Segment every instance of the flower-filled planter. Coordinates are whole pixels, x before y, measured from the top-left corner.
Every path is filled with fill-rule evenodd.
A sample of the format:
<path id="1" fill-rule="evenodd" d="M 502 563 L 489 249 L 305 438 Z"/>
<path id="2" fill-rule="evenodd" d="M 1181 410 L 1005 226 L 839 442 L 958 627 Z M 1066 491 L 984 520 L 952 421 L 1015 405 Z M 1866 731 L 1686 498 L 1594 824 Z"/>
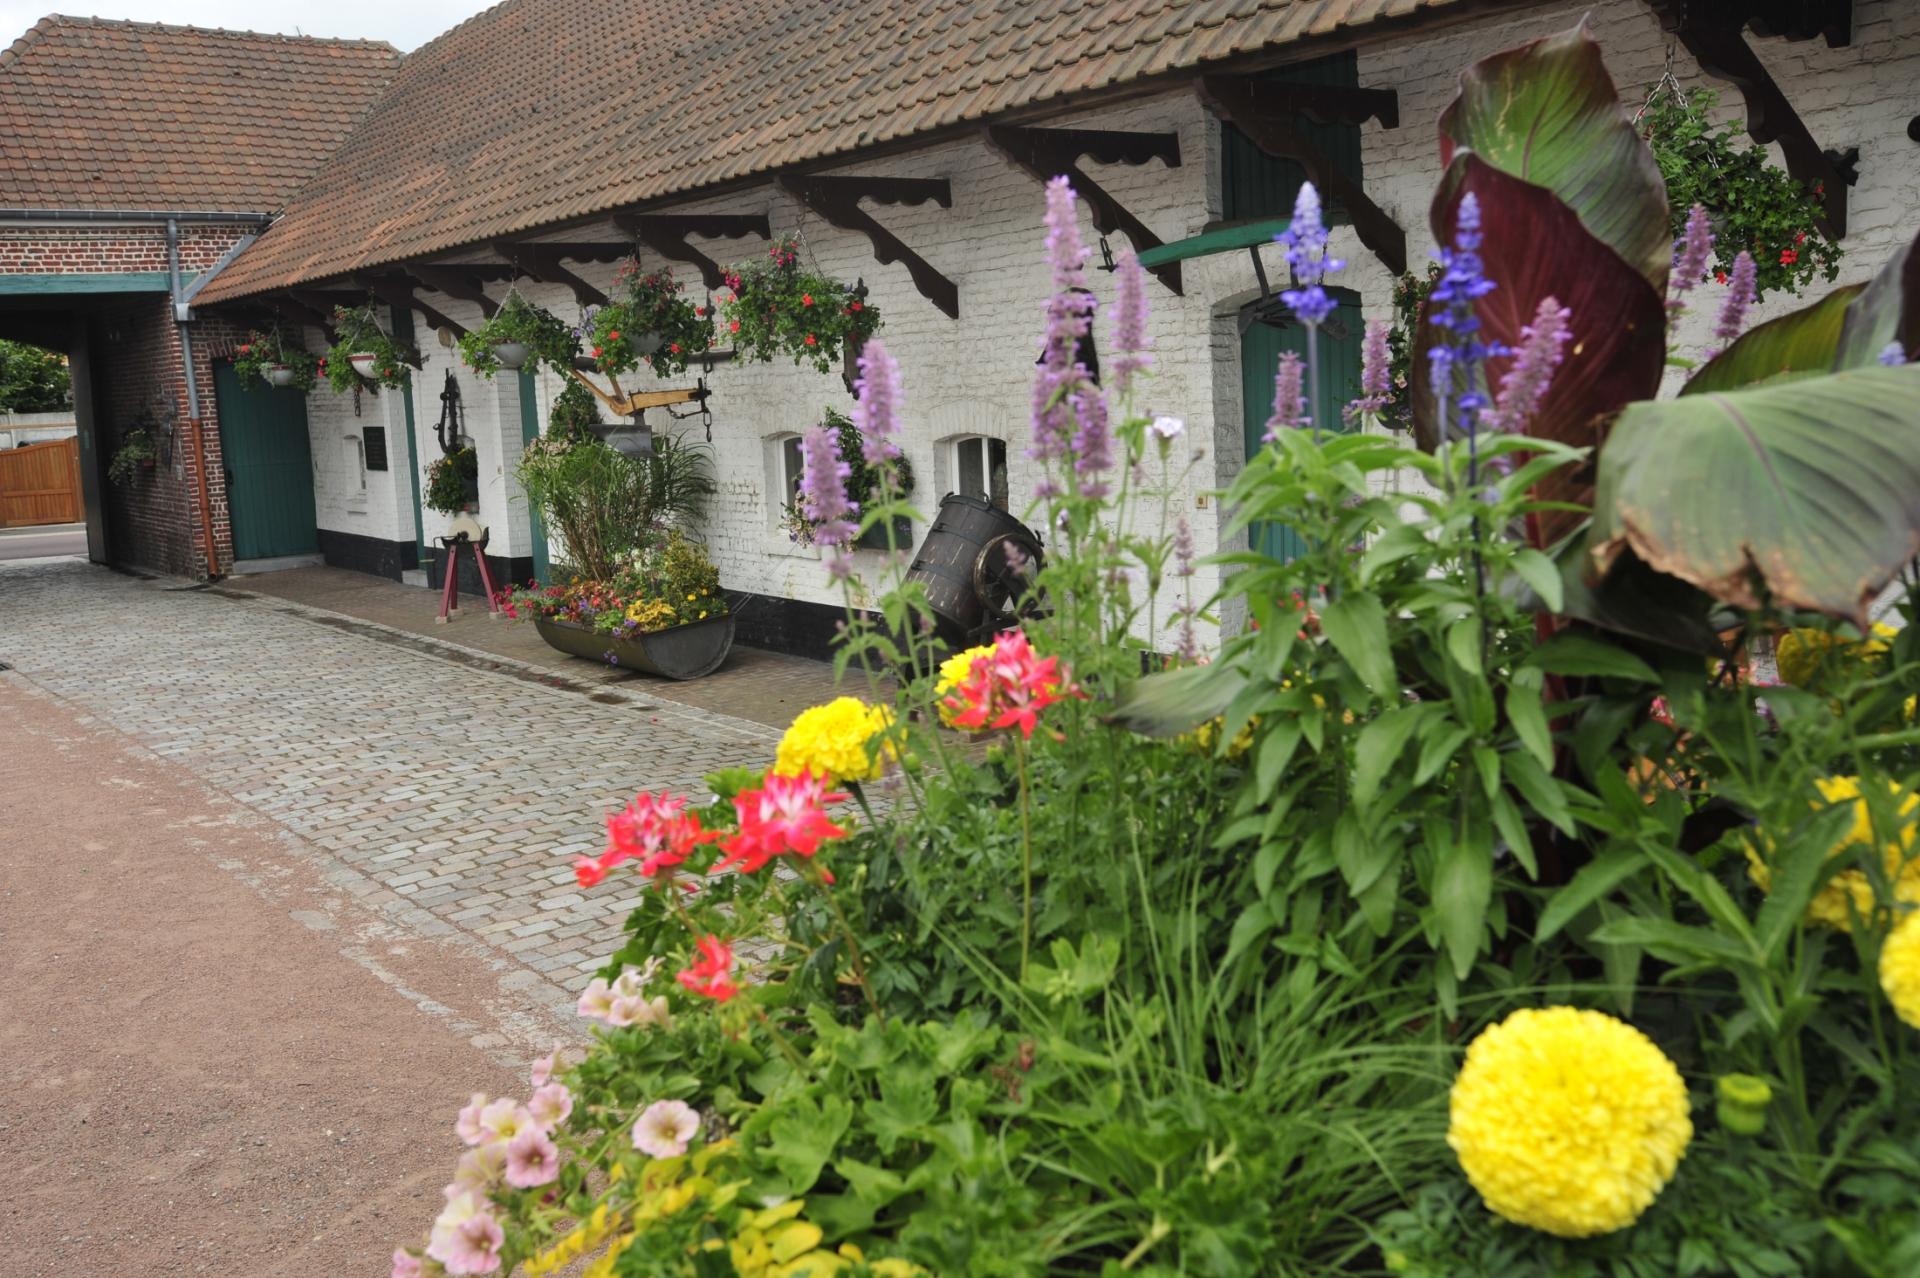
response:
<path id="1" fill-rule="evenodd" d="M 404 384 L 409 368 L 420 366 L 418 352 L 389 336 L 377 322 L 372 304 L 355 307 L 337 307 L 333 319 L 338 340 L 328 351 L 325 361 L 325 374 L 332 389 L 342 392 L 359 387 L 399 387 Z"/>
<path id="2" fill-rule="evenodd" d="M 461 358 L 480 375 L 491 379 L 499 369 L 518 370 L 530 360 L 549 366 L 562 375 L 570 372 L 579 346 L 573 331 L 564 321 L 512 291 L 490 319 L 458 340 Z"/>
<path id="3" fill-rule="evenodd" d="M 325 367 L 325 360 L 299 347 L 286 343 L 277 328 L 270 333 L 255 331 L 235 347 L 233 368 L 242 389 L 251 390 L 259 386 L 278 388 L 290 387 L 303 393 L 313 390 Z"/>
<path id="4" fill-rule="evenodd" d="M 616 275 L 616 297 L 593 313 L 587 324 L 587 346 L 600 372 L 615 376 L 646 365 L 660 378 L 684 373 L 690 362 L 713 347 L 715 327 L 710 308 L 687 297 L 668 269 L 643 274 L 636 261 L 629 260 Z"/>
<path id="5" fill-rule="evenodd" d="M 784 238 L 771 245 L 766 259 L 730 267 L 726 279 L 731 292 L 722 305 L 727 331 L 741 357 L 770 362 L 776 353 L 789 355 L 796 364 L 810 364 L 822 373 L 829 372 L 880 327 L 879 311 L 864 299 L 863 291 L 838 280 L 799 268 L 798 243 Z"/>
<path id="6" fill-rule="evenodd" d="M 584 659 L 681 680 L 700 677 L 718 668 L 732 649 L 735 622 L 719 586 L 718 574 L 701 546 L 672 529 L 622 558 L 610 578 L 543 587 L 535 583 L 502 592 L 500 603 L 510 617 L 532 619 L 543 639 L 555 649 Z"/>
<path id="7" fill-rule="evenodd" d="M 116 484 L 126 484 L 137 472 L 152 471 L 157 465 L 158 450 L 151 429 L 144 425 L 136 425 L 128 430 L 109 463 L 107 472 L 109 480 Z"/>
<path id="8" fill-rule="evenodd" d="M 453 515 L 476 508 L 478 501 L 478 468 L 476 451 L 470 446 L 442 456 L 429 465 L 427 472 L 427 487 L 423 497 L 428 508 L 444 514 Z"/>
<path id="9" fill-rule="evenodd" d="M 829 407 L 823 414 L 823 423 L 837 431 L 837 452 L 848 467 L 845 492 L 857 511 L 864 511 L 883 499 L 880 472 L 865 461 L 861 434 L 851 418 Z M 795 544 L 805 546 L 813 545 L 817 524 L 794 502 L 783 507 L 781 526 Z M 889 530 L 885 524 L 874 524 L 852 543 L 861 548 L 886 550 L 890 545 Z M 893 462 L 899 490 L 892 495 L 898 499 L 912 492 L 914 485 L 913 471 L 908 459 L 903 454 Z M 901 517 L 893 521 L 891 548 L 911 550 L 911 521 Z"/>

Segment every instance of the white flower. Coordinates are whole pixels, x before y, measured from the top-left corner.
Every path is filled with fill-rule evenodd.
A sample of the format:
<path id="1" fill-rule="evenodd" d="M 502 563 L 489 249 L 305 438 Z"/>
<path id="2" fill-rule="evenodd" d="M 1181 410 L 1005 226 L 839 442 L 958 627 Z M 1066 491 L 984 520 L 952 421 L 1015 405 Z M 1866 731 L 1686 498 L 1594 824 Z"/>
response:
<path id="1" fill-rule="evenodd" d="M 1181 435 L 1184 430 L 1184 422 L 1181 418 L 1169 415 L 1158 415 L 1152 420 L 1149 429 L 1162 440 L 1169 442 Z"/>
<path id="2" fill-rule="evenodd" d="M 689 1140 L 698 1133 L 700 1125 L 697 1113 L 684 1102 L 676 1100 L 655 1101 L 639 1116 L 632 1129 L 632 1143 L 636 1149 L 654 1158 L 676 1157 L 686 1152 Z"/>
<path id="3" fill-rule="evenodd" d="M 580 1016 L 595 1019 L 606 1020 L 611 1010 L 612 996 L 610 985 L 604 978 L 596 977 L 580 995 L 577 1004 L 577 1012 Z"/>

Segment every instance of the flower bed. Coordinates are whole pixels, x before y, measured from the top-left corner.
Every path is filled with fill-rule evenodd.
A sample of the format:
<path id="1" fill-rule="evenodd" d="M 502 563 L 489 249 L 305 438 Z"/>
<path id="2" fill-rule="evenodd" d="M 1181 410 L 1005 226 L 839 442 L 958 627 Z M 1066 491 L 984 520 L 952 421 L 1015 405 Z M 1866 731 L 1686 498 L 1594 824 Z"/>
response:
<path id="1" fill-rule="evenodd" d="M 425 1248 L 397 1254 L 395 1272 L 666 1275 L 1398 1274 L 1453 1278 L 1908 1274 L 1920 1242 L 1920 724 L 1920 578 L 1907 563 L 1920 539 L 1920 375 L 1900 345 L 1903 254 L 1835 327 L 1821 308 L 1744 336 L 1740 294 L 1685 397 L 1657 401 L 1668 315 L 1695 301 L 1704 213 L 1672 259 L 1662 186 L 1582 28 L 1469 69 L 1443 125 L 1455 149 L 1434 214 L 1442 267 L 1417 331 L 1411 416 L 1427 447 L 1311 417 L 1298 363 L 1279 367 L 1270 433 L 1221 498 L 1236 518 L 1308 530 L 1294 559 L 1230 551 L 1218 596 L 1196 599 L 1194 530 L 1141 518 L 1134 495 L 1185 487 L 1179 423 L 1136 413 L 1134 391 L 1151 373 L 1144 272 L 1129 252 L 1117 261 L 1109 385 L 1094 386 L 1074 355 L 1093 323 L 1076 198 L 1063 178 L 1047 186 L 1050 300 L 1029 453 L 1043 477 L 1033 523 L 1058 532 L 1037 575 L 1047 614 L 962 654 L 938 652 L 923 597 L 893 578 L 852 582 L 841 666 L 936 672 L 805 710 L 761 768 L 710 775 L 704 796 L 644 792 L 608 818 L 605 848 L 573 864 L 581 889 L 639 894 L 616 948 L 577 1006 L 597 1027 L 583 1059 L 537 1064 L 525 1099 L 474 1099 L 454 1128 L 465 1149 Z M 855 510 L 838 431 L 808 431 L 802 498 L 837 579 L 862 528 L 908 513 L 895 467 L 903 376 L 879 340 L 862 351 L 857 426 L 878 494 Z M 1304 187 L 1283 242 L 1308 349 L 1335 307 L 1318 197 Z M 1373 428 L 1390 396 L 1390 344 L 1374 333 L 1350 422 Z M 1894 632 L 1871 630 L 1866 603 L 1906 570 Z M 1752 653 L 1782 629 L 1783 684 L 1759 683 Z M 1201 661 L 1198 635 L 1225 609 L 1249 619 Z M 1708 474 L 1770 497 L 1747 507 L 1700 482 Z M 1182 654 L 1143 678 L 1139 637 Z M 1614 155 L 1600 187 L 1567 159 Z M 1527 154 L 1531 182 L 1495 167 Z"/>

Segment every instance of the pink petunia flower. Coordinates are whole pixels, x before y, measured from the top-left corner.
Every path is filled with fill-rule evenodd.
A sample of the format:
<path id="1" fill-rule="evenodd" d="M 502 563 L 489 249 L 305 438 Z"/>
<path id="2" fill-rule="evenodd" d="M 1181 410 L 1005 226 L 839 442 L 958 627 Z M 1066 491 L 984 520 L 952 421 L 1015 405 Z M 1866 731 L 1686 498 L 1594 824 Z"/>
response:
<path id="1" fill-rule="evenodd" d="M 497 1141 L 477 1146 L 464 1152 L 458 1162 L 452 1184 L 447 1187 L 449 1197 L 462 1192 L 471 1192 L 483 1196 L 503 1182 L 506 1166 L 506 1143 Z"/>
<path id="2" fill-rule="evenodd" d="M 420 1258 L 402 1249 L 396 1249 L 393 1254 L 392 1261 L 391 1278 L 421 1278 L 422 1270 Z"/>
<path id="3" fill-rule="evenodd" d="M 493 1273 L 500 1265 L 499 1251 L 504 1241 L 504 1232 L 483 1198 L 470 1192 L 462 1192 L 450 1198 L 434 1225 L 426 1251 L 427 1256 L 438 1261 L 452 1276 Z"/>
<path id="4" fill-rule="evenodd" d="M 557 1082 L 550 1082 L 535 1090 L 526 1107 L 535 1124 L 540 1130 L 549 1132 L 566 1121 L 572 1111 L 573 1099 L 569 1090 L 565 1085 Z"/>
<path id="5" fill-rule="evenodd" d="M 508 1184 L 517 1188 L 533 1188 L 553 1182 L 558 1177 L 559 1157 L 557 1147 L 544 1131 L 537 1127 L 529 1127 L 517 1134 L 506 1146 L 506 1165 L 505 1178 Z"/>
<path id="6" fill-rule="evenodd" d="M 456 1133 L 464 1143 L 470 1146 L 481 1144 L 486 1138 L 481 1123 L 481 1115 L 488 1103 L 485 1093 L 472 1093 L 470 1104 L 460 1111 L 456 1125 Z"/>
<path id="7" fill-rule="evenodd" d="M 504 1097 L 495 1100 L 486 1106 L 480 1116 L 480 1123 L 485 1143 L 509 1141 L 523 1129 L 534 1124 L 526 1107 L 513 1099 Z"/>
<path id="8" fill-rule="evenodd" d="M 531 1070 L 530 1083 L 535 1090 L 547 1085 L 557 1065 L 560 1049 L 557 1045 L 546 1057 L 536 1060 Z"/>
<path id="9" fill-rule="evenodd" d="M 689 1142 L 699 1131 L 700 1123 L 697 1113 L 684 1102 L 677 1100 L 661 1100 L 649 1105 L 635 1122 L 631 1135 L 633 1147 L 653 1158 L 676 1157 L 685 1153 Z"/>

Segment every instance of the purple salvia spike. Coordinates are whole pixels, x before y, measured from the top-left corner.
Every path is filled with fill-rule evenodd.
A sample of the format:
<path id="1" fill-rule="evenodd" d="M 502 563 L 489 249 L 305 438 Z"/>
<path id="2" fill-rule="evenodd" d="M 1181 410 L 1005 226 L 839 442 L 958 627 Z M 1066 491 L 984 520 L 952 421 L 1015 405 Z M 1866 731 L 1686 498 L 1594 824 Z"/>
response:
<path id="1" fill-rule="evenodd" d="M 1666 307 L 1671 314 L 1677 314 L 1686 308 L 1685 296 L 1703 280 L 1715 240 L 1708 215 L 1703 206 L 1697 203 L 1690 209 L 1682 238 L 1676 243 Z"/>
<path id="2" fill-rule="evenodd" d="M 1107 496 L 1110 487 L 1102 476 L 1113 466 L 1112 437 L 1104 394 L 1092 382 L 1083 382 L 1071 398 L 1078 429 L 1072 439 L 1077 487 L 1082 496 L 1097 498 Z"/>
<path id="3" fill-rule="evenodd" d="M 1880 352 L 1876 358 L 1880 365 L 1888 367 L 1896 367 L 1904 365 L 1907 361 L 1906 354 L 1900 342 L 1896 340 L 1888 343 Z"/>
<path id="4" fill-rule="evenodd" d="M 1545 399 L 1555 370 L 1561 362 L 1570 333 L 1571 310 L 1560 306 L 1555 298 L 1547 297 L 1540 302 L 1532 323 L 1522 329 L 1520 344 L 1502 381 L 1497 405 L 1483 413 L 1482 422 L 1488 430 L 1523 433 Z"/>
<path id="5" fill-rule="evenodd" d="M 1173 544 L 1173 552 L 1175 561 L 1174 574 L 1183 577 L 1189 577 L 1193 575 L 1196 550 L 1192 528 L 1186 516 L 1182 513 L 1177 520 Z"/>
<path id="6" fill-rule="evenodd" d="M 1306 416 L 1302 390 L 1304 366 L 1298 354 L 1288 351 L 1280 354 L 1276 371 L 1274 405 L 1262 438 L 1264 442 L 1274 442 L 1283 430 L 1297 428 Z"/>
<path id="7" fill-rule="evenodd" d="M 849 464 L 839 457 L 837 431 L 824 425 L 811 428 L 802 437 L 802 473 L 799 497 L 802 513 L 816 524 L 814 542 L 836 547 L 850 541 L 858 530 L 848 518 L 858 511 L 847 495 L 845 484 L 851 473 Z"/>
<path id="8" fill-rule="evenodd" d="M 1730 276 L 1727 295 L 1723 303 L 1714 332 L 1719 345 L 1708 352 L 1708 359 L 1716 356 L 1740 336 L 1744 329 L 1746 314 L 1755 297 L 1757 266 L 1749 252 L 1742 250 L 1736 258 Z"/>
<path id="9" fill-rule="evenodd" d="M 1343 411 L 1344 418 L 1350 426 L 1366 415 L 1380 413 L 1391 401 L 1391 360 L 1389 346 L 1390 325 L 1385 321 L 1375 320 L 1367 323 L 1364 331 L 1362 347 L 1361 396 L 1349 403 Z"/>
<path id="10" fill-rule="evenodd" d="M 899 430 L 899 414 L 903 396 L 899 366 L 879 338 L 865 343 L 858 360 L 859 375 L 855 387 L 856 400 L 852 417 L 861 437 L 863 458 L 871 466 L 890 466 L 902 453 L 894 439 Z"/>
<path id="11" fill-rule="evenodd" d="M 1113 383 L 1121 394 L 1130 392 L 1134 375 L 1150 366 L 1149 348 L 1152 343 L 1147 333 L 1148 307 L 1146 297 L 1146 272 L 1140 265 L 1135 251 L 1127 246 L 1117 257 L 1115 266 L 1114 341 L 1117 354 L 1112 366 Z"/>

